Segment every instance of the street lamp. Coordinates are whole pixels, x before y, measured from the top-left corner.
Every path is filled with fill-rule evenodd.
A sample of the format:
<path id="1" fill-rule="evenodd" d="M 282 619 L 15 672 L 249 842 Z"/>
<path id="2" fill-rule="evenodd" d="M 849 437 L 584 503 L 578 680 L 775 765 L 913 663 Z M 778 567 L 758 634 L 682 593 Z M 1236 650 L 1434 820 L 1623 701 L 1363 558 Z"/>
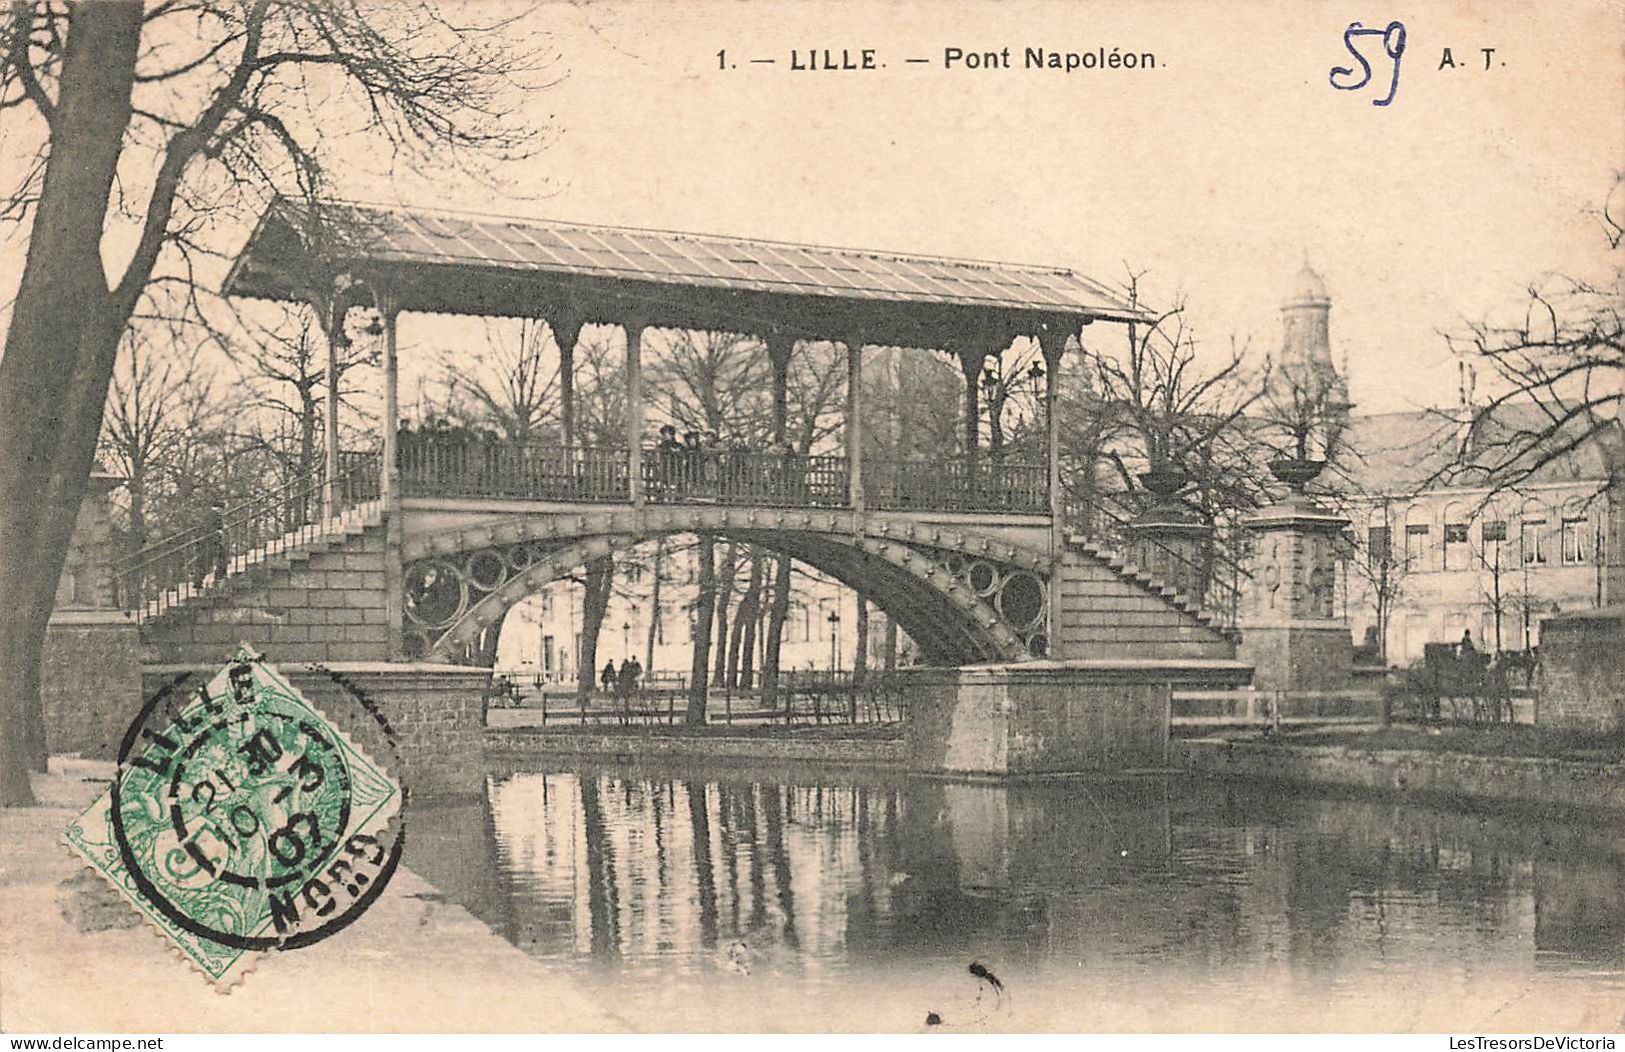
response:
<path id="1" fill-rule="evenodd" d="M 623 659 L 624 661 L 629 653 L 629 637 L 630 625 L 629 621 L 623 621 Z"/>
<path id="2" fill-rule="evenodd" d="M 837 611 L 831 610 L 827 619 L 830 626 L 830 667 L 832 672 L 839 668 L 838 630 L 840 619 Z"/>

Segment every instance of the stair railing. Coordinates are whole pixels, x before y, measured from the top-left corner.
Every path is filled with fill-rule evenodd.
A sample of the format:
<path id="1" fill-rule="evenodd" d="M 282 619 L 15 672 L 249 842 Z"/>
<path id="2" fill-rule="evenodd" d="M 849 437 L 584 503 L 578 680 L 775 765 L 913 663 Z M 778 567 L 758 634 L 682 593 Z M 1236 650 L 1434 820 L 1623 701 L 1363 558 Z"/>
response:
<path id="1" fill-rule="evenodd" d="M 200 523 L 141 548 L 116 564 L 114 574 L 120 607 L 139 622 L 162 615 L 205 589 L 270 557 L 341 531 L 357 519 L 363 507 L 379 498 L 380 454 L 368 451 L 348 451 L 341 454 L 332 516 L 324 515 L 326 465 L 266 491 L 248 501 L 224 509 L 218 521 Z"/>
<path id="2" fill-rule="evenodd" d="M 1063 514 L 1069 526 L 1080 527 L 1083 535 L 1124 563 L 1137 563 L 1134 548 L 1139 545 L 1149 545 L 1185 571 L 1179 576 L 1203 582 L 1202 595 L 1182 594 L 1182 598 L 1195 605 L 1204 616 L 1221 628 L 1235 628 L 1239 620 L 1239 610 L 1243 582 L 1251 579 L 1251 574 L 1240 563 L 1211 546 L 1206 564 L 1193 560 L 1183 553 L 1153 538 L 1137 537 L 1132 534 L 1133 518 L 1110 508 L 1105 501 L 1068 502 Z"/>

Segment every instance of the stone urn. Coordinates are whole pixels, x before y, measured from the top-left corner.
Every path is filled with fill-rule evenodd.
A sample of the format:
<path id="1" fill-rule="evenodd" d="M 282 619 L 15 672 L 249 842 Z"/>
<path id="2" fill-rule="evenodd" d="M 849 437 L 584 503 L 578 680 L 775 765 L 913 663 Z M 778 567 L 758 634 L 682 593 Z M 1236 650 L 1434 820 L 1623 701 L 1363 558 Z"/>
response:
<path id="1" fill-rule="evenodd" d="M 1276 479 L 1287 485 L 1293 496 L 1302 496 L 1305 492 L 1305 487 L 1321 473 L 1326 465 L 1325 461 L 1297 458 L 1280 458 L 1270 462 L 1268 466 Z"/>

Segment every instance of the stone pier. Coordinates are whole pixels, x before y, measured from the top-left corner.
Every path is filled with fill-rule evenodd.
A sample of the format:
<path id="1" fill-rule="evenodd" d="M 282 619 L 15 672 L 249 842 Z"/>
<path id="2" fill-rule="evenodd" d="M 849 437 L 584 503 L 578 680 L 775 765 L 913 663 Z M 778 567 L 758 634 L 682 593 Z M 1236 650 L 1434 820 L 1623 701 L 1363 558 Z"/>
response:
<path id="1" fill-rule="evenodd" d="M 483 745 L 486 694 L 491 674 L 490 669 L 425 663 L 335 662 L 319 667 L 289 663 L 275 665 L 290 682 L 354 739 L 367 754 L 386 767 L 407 787 L 413 800 L 458 798 L 483 792 L 485 780 Z M 147 697 L 179 673 L 190 670 L 207 679 L 219 666 L 149 665 L 143 668 L 143 693 Z M 387 724 L 396 741 L 393 749 L 377 721 L 355 695 L 370 703 Z"/>
<path id="2" fill-rule="evenodd" d="M 912 670 L 908 673 L 909 713 L 905 728 L 907 766 L 911 772 L 955 778 L 997 780 L 1080 773 L 1111 774 L 1166 767 L 1172 691 L 1176 688 L 1243 686 L 1251 679 L 1251 668 L 1239 662 L 1223 659 L 1042 661 L 957 668 Z"/>

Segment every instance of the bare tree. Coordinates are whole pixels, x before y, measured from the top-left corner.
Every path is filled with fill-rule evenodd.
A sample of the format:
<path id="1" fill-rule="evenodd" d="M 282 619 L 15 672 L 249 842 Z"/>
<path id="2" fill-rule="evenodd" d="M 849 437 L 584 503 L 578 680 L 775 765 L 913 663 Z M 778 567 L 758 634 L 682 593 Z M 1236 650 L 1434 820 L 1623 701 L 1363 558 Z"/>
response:
<path id="1" fill-rule="evenodd" d="M 363 140 L 379 144 L 406 166 L 474 168 L 532 152 L 536 135 L 513 120 L 517 81 L 537 67 L 499 26 L 451 25 L 430 3 L 371 6 L 359 0 L 204 0 L 62 5 L 18 0 L 0 18 L 0 107 L 31 115 L 41 144 L 0 211 L 8 222 L 29 225 L 28 250 L 0 363 L 0 548 L 33 556 L 5 561 L 0 581 L 9 601 L 0 629 L 0 803 L 30 803 L 27 769 L 44 769 L 45 749 L 38 666 L 56 583 L 91 468 L 121 334 L 142 301 L 165 285 L 182 301 L 195 301 L 193 267 L 221 210 L 287 190 L 313 199 L 321 190 L 327 151 Z M 304 88 L 312 70 L 364 101 L 341 115 Z M 104 236 L 112 230 L 133 232 L 133 249 L 120 272 L 108 274 L 102 253 Z"/>
<path id="2" fill-rule="evenodd" d="M 1445 334 L 1449 346 L 1466 361 L 1486 368 L 1499 389 L 1487 401 L 1470 407 L 1471 445 L 1436 481 L 1486 483 L 1496 492 L 1516 490 L 1545 470 L 1594 442 L 1606 449 L 1617 483 L 1622 467 L 1619 412 L 1625 380 L 1625 266 L 1621 256 L 1625 222 L 1625 175 L 1619 172 L 1597 216 L 1610 254 L 1606 278 L 1552 275 L 1529 285 L 1524 302 L 1502 317 L 1467 323 L 1461 331 Z"/>
<path id="3" fill-rule="evenodd" d="M 1244 444 L 1247 411 L 1262 396 L 1263 382 L 1247 370 L 1243 348 L 1232 342 L 1228 359 L 1215 369 L 1205 370 L 1198 362 L 1197 343 L 1182 300 L 1147 323 L 1129 321 L 1122 356 L 1093 353 L 1096 389 L 1107 420 L 1102 435 L 1107 460 L 1116 470 L 1123 493 L 1141 493 L 1135 477 L 1137 473 L 1176 472 L 1198 489 L 1222 493 L 1234 489 L 1228 479 L 1250 459 L 1230 455 Z M 1140 305 L 1142 274 L 1130 270 L 1127 288 L 1129 302 Z"/>
<path id="4" fill-rule="evenodd" d="M 806 456 L 828 439 L 840 427 L 837 409 L 844 384 L 844 377 L 834 347 L 827 343 L 803 344 L 790 359 L 787 377 L 787 441 L 799 455 Z M 783 629 L 789 614 L 793 588 L 792 561 L 788 550 L 781 548 L 776 554 L 763 660 L 762 681 L 762 699 L 771 710 L 777 705 Z"/>
<path id="5" fill-rule="evenodd" d="M 187 468 L 188 445 L 203 438 L 218 410 L 212 405 L 213 392 L 211 379 L 200 363 L 200 348 L 156 347 L 149 332 L 133 328 L 126 333 L 112 380 L 101 440 L 102 457 L 126 480 L 127 514 L 126 544 L 136 550 L 147 542 L 149 518 L 155 511 L 158 521 L 173 520 L 173 510 L 164 507 L 169 484 Z"/>
<path id="6" fill-rule="evenodd" d="M 315 329 L 315 320 L 307 307 L 283 308 L 274 324 L 253 324 L 248 339 L 229 341 L 235 349 L 245 383 L 255 393 L 248 406 L 261 412 L 261 418 L 250 422 L 262 443 L 286 461 L 288 477 L 306 477 L 316 470 L 320 455 L 317 447 L 324 424 L 322 410 L 329 386 L 325 345 Z M 359 389 L 344 382 L 361 366 L 376 365 L 379 353 L 376 341 L 348 340 L 335 347 L 336 368 L 335 375 L 341 407 L 347 405 Z"/>
<path id="7" fill-rule="evenodd" d="M 516 326 L 485 322 L 485 350 L 470 355 L 460 350 L 441 362 L 452 402 L 467 402 L 474 420 L 499 432 L 506 440 L 523 445 L 536 440 L 556 411 L 560 388 L 558 360 L 550 332 L 541 320 L 521 319 Z"/>
<path id="8" fill-rule="evenodd" d="M 576 349 L 576 364 L 578 376 L 577 429 L 587 445 L 609 447 L 616 445 L 623 431 L 626 406 L 626 386 L 624 376 L 624 355 L 617 352 L 599 329 L 584 330 Z M 592 559 L 587 563 L 583 580 L 583 621 L 577 658 L 578 672 L 578 697 L 584 719 L 587 705 L 595 684 L 598 647 L 603 622 L 613 590 L 615 565 L 612 556 L 604 555 Z"/>

